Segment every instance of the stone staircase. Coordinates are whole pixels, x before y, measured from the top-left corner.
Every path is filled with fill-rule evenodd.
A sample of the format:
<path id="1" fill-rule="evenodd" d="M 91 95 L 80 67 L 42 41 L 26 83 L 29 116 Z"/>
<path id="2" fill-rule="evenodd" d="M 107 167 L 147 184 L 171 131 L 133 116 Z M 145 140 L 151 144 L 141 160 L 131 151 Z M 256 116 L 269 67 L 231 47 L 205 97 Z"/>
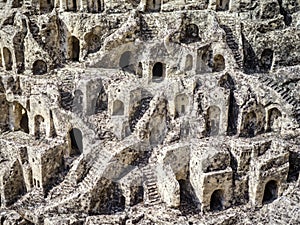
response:
<path id="1" fill-rule="evenodd" d="M 61 98 L 61 105 L 64 109 L 69 111 L 72 110 L 73 106 L 73 100 L 74 98 L 72 94 L 74 90 L 74 76 L 71 74 L 67 74 L 60 80 L 59 87 L 59 91 Z"/>
<path id="2" fill-rule="evenodd" d="M 282 87 L 282 85 L 275 80 L 269 77 L 269 74 L 259 74 L 259 81 L 260 81 L 264 84 L 278 93 L 288 104 L 292 105 L 293 109 L 292 115 L 294 116 L 298 123 L 299 125 L 300 123 L 300 102 L 290 95 L 290 91 L 288 88 Z"/>
<path id="3" fill-rule="evenodd" d="M 144 203 L 147 205 L 154 205 L 158 204 L 162 202 L 160 195 L 158 192 L 157 181 L 157 177 L 155 173 L 156 173 L 154 165 L 152 165 L 151 163 L 141 168 L 141 170 L 144 176 L 144 187 L 145 191 L 144 196 Z"/>
<path id="4" fill-rule="evenodd" d="M 141 17 L 141 22 L 140 20 L 141 25 L 140 28 L 141 36 L 142 36 L 144 40 L 149 40 L 153 39 L 158 36 L 159 30 L 155 23 L 155 18 L 153 21 L 153 18 L 151 19 L 145 17 Z"/>
<path id="5" fill-rule="evenodd" d="M 42 189 L 40 188 L 34 188 L 23 196 L 16 202 L 12 208 L 21 214 L 25 214 L 24 210 L 25 211 L 28 210 L 32 210 L 38 206 L 39 205 L 44 203 L 45 202 L 44 198 L 44 194 Z"/>
<path id="6" fill-rule="evenodd" d="M 152 99 L 152 97 L 150 97 L 142 99 L 140 104 L 138 108 L 136 108 L 134 115 L 130 118 L 129 125 L 130 123 L 130 128 L 133 132 L 135 128 L 135 127 L 138 122 L 142 117 L 148 109 L 151 101 Z"/>
<path id="7" fill-rule="evenodd" d="M 234 37 L 234 35 L 230 26 L 224 25 L 220 25 L 221 28 L 225 31 L 226 35 L 226 41 L 233 54 L 234 57 L 240 69 L 243 69 L 243 59 L 242 55 L 241 55 L 239 50 L 239 46 Z"/>
<path id="8" fill-rule="evenodd" d="M 81 194 L 88 193 L 94 186 L 100 177 L 102 177 L 104 171 L 113 154 L 110 153 L 104 150 L 101 150 L 101 152 L 97 152 L 97 157 L 98 158 L 94 157 L 95 159 L 91 164 L 90 168 L 82 180 L 77 182 L 75 179 L 75 181 L 71 181 L 71 185 L 68 185 L 69 181 L 66 181 L 66 185 L 64 187 L 69 189 L 64 191 L 63 191 L 55 198 L 50 198 L 46 200 L 48 200 L 48 204 L 47 205 L 46 210 L 52 210 L 56 208 L 58 208 L 77 198 L 78 199 Z"/>
<path id="9" fill-rule="evenodd" d="M 83 163 L 83 159 L 84 159 L 83 155 L 80 155 L 72 164 L 70 170 L 65 178 L 62 183 L 55 187 L 50 191 L 48 195 L 48 199 L 54 199 L 61 195 L 67 195 L 71 193 L 73 191 L 77 184 L 77 178 L 79 173 L 78 170 L 79 166 Z"/>
<path id="10" fill-rule="evenodd" d="M 150 101 L 148 110 L 144 113 L 140 120 L 136 123 L 135 130 L 136 135 L 142 139 L 144 138 L 144 135 L 148 132 L 146 132 L 148 128 L 148 124 L 156 110 L 158 105 L 160 104 L 163 99 L 160 97 L 164 94 L 162 93 L 158 93 L 158 94 L 154 96 L 152 100 Z"/>

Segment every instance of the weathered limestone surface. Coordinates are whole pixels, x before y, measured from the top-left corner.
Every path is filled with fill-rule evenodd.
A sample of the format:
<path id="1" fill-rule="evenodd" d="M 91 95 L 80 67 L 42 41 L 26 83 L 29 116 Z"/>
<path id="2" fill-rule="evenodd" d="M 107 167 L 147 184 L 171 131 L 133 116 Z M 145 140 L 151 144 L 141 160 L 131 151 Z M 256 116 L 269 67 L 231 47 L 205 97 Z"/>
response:
<path id="1" fill-rule="evenodd" d="M 96 0 L 83 1 L 48 0 L 30 1 L 7 0 L 0 2 L 0 223 L 4 225 L 21 224 L 53 225 L 132 224 L 300 224 L 300 63 L 300 2 L 296 0 Z"/>

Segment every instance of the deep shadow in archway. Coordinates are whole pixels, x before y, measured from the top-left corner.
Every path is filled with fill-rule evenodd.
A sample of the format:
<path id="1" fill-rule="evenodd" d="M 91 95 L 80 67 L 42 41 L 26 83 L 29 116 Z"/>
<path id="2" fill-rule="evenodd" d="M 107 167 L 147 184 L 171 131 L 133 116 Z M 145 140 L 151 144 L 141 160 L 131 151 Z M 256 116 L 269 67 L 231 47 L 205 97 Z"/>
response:
<path id="1" fill-rule="evenodd" d="M 76 155 L 80 155 L 83 151 L 83 140 L 82 133 L 79 129 L 75 128 L 74 128 L 69 131 L 69 135 L 71 143 L 71 150 L 72 150 L 71 154 Z"/>
<path id="2" fill-rule="evenodd" d="M 273 201 L 277 198 L 277 190 L 278 192 L 277 182 L 273 180 L 272 180 L 268 182 L 265 187 L 263 199 L 263 204 L 269 203 Z"/>
<path id="3" fill-rule="evenodd" d="M 223 209 L 223 198 L 224 198 L 223 196 L 224 194 L 222 190 L 215 190 L 211 196 L 210 205 L 210 209 L 213 211 L 218 211 Z"/>

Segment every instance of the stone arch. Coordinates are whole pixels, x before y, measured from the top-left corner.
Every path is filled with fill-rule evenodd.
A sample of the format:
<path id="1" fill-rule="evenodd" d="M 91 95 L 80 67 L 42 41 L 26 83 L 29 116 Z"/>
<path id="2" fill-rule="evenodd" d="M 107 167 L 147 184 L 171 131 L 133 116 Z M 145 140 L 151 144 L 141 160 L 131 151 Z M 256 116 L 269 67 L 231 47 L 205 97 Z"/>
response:
<path id="1" fill-rule="evenodd" d="M 213 63 L 213 72 L 219 72 L 224 70 L 225 68 L 225 61 L 224 57 L 220 54 L 218 54 L 214 56 Z"/>
<path id="2" fill-rule="evenodd" d="M 256 133 L 257 123 L 257 116 L 255 112 L 253 111 L 246 113 L 243 118 L 243 130 L 241 132 L 242 136 L 247 137 L 254 137 Z"/>
<path id="3" fill-rule="evenodd" d="M 40 115 L 36 115 L 34 118 L 34 134 L 37 139 L 41 139 L 40 138 L 45 136 L 46 134 L 46 126 L 44 118 Z"/>
<path id="4" fill-rule="evenodd" d="M 215 106 L 210 106 L 207 110 L 207 116 L 206 127 L 207 135 L 210 136 L 214 136 L 219 134 L 220 125 L 220 121 L 221 111 L 219 107 Z"/>
<path id="5" fill-rule="evenodd" d="M 176 96 L 175 101 L 175 115 L 180 116 L 185 115 L 187 112 L 188 107 L 189 103 L 189 99 L 187 95 L 185 94 L 180 94 Z"/>
<path id="6" fill-rule="evenodd" d="M 8 48 L 4 47 L 3 50 L 3 54 L 5 66 L 6 71 L 7 70 L 12 70 L 13 61 L 12 60 L 12 56 L 11 52 Z"/>
<path id="7" fill-rule="evenodd" d="M 274 54 L 273 50 L 269 49 L 265 49 L 262 53 L 261 55 L 260 62 L 260 68 L 261 72 L 267 72 L 271 69 L 273 60 L 273 56 Z"/>
<path id="8" fill-rule="evenodd" d="M 152 80 L 155 81 L 161 81 L 165 76 L 165 65 L 163 63 L 159 62 L 158 62 L 154 64 L 152 71 Z"/>
<path id="9" fill-rule="evenodd" d="M 230 0 L 217 0 L 216 3 L 216 11 L 225 11 L 229 10 L 229 4 Z"/>
<path id="10" fill-rule="evenodd" d="M 220 189 L 216 190 L 212 193 L 210 200 L 210 210 L 214 211 L 218 211 L 223 209 L 224 205 L 223 207 L 224 197 L 224 191 Z"/>
<path id="11" fill-rule="evenodd" d="M 186 57 L 185 66 L 185 70 L 188 71 L 192 70 L 193 66 L 193 59 L 192 55 L 188 54 Z"/>
<path id="12" fill-rule="evenodd" d="M 47 65 L 45 61 L 41 60 L 37 60 L 33 63 L 32 70 L 33 74 L 36 75 L 42 75 L 46 73 L 47 73 Z"/>
<path id="13" fill-rule="evenodd" d="M 270 180 L 270 181 L 266 183 L 264 191 L 263 200 L 262 199 L 263 204 L 272 202 L 272 201 L 276 199 L 278 195 L 278 185 L 276 181 L 274 180 Z"/>
<path id="14" fill-rule="evenodd" d="M 75 128 L 73 128 L 68 132 L 70 142 L 71 152 L 70 154 L 73 155 L 80 155 L 83 151 L 83 137 L 82 133 L 79 129 Z"/>
<path id="15" fill-rule="evenodd" d="M 113 110 L 112 114 L 113 116 L 120 115 L 124 115 L 124 104 L 123 102 L 119 100 L 115 100 L 113 103 Z"/>
<path id="16" fill-rule="evenodd" d="M 69 58 L 74 61 L 79 61 L 80 53 L 80 43 L 79 39 L 74 36 L 71 36 L 69 39 L 69 44 L 68 42 L 69 48 Z"/>
<path id="17" fill-rule="evenodd" d="M 97 98 L 96 103 L 95 113 L 101 112 L 103 111 L 107 111 L 108 105 L 108 97 L 106 92 L 104 88 L 101 88 L 101 90 Z"/>
<path id="18" fill-rule="evenodd" d="M 271 109 L 268 112 L 267 129 L 269 131 L 276 131 L 280 130 L 281 126 L 280 122 L 280 118 L 282 117 L 281 111 L 277 108 L 275 107 Z"/>
<path id="19" fill-rule="evenodd" d="M 119 67 L 121 67 L 123 69 L 128 68 L 130 66 L 132 57 L 132 52 L 130 51 L 125 51 L 121 56 L 119 62 Z"/>
<path id="20" fill-rule="evenodd" d="M 159 12 L 161 10 L 161 6 L 162 2 L 161 0 L 147 0 L 146 5 L 146 10 L 148 11 L 155 12 Z"/>

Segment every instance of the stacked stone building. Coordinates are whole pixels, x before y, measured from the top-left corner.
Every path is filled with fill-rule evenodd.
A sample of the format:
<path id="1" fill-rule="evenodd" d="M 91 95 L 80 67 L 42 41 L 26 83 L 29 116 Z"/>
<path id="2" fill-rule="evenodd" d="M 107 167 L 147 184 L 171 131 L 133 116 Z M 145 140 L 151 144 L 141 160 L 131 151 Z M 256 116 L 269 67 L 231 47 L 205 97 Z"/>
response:
<path id="1" fill-rule="evenodd" d="M 298 224 L 300 156 L 299 145 L 300 103 L 300 3 L 296 0 L 126 0 L 55 1 L 49 0 L 29 1 L 7 0 L 0 3 L 0 224 L 200 224 L 204 222 L 222 224 Z M 268 207 L 274 211 L 265 212 Z"/>

